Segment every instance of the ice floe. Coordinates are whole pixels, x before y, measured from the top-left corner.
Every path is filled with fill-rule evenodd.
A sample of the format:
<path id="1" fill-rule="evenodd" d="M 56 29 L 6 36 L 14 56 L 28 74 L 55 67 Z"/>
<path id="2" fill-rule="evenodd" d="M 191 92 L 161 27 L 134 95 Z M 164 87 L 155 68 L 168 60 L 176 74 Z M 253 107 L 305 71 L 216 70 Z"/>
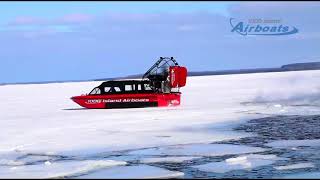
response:
<path id="1" fill-rule="evenodd" d="M 80 175 L 101 169 L 114 166 L 122 165 L 126 165 L 126 162 L 117 161 L 109 160 L 87 160 L 85 161 L 68 161 L 50 162 L 46 162 L 34 165 L 16 166 L 9 167 L 3 166 L 0 167 L 0 178 L 58 178 L 70 176 L 75 176 Z"/>
<path id="2" fill-rule="evenodd" d="M 129 154 L 134 155 L 166 155 L 175 156 L 179 155 L 186 156 L 219 156 L 237 154 L 252 153 L 257 152 L 261 152 L 267 150 L 259 147 L 253 147 L 241 145 L 223 144 L 189 144 L 187 145 L 178 145 L 161 147 L 144 149 L 142 150 L 138 150 L 129 152 Z"/>
<path id="3" fill-rule="evenodd" d="M 176 178 L 183 177 L 184 173 L 176 171 L 170 171 L 162 168 L 146 165 L 139 165 L 135 166 L 123 166 L 115 167 L 98 171 L 85 175 L 76 178 L 82 178 L 86 179 L 90 178 L 95 179 L 103 178 L 114 179 L 142 179 L 140 178 L 146 179 L 150 179 L 155 178 L 153 179 L 164 178 Z"/>
<path id="4" fill-rule="evenodd" d="M 3 166 L 12 166 L 23 165 L 24 163 L 23 161 L 19 160 L 18 159 L 18 158 L 23 156 L 24 154 L 20 152 L 12 151 L 0 151 L 0 165 Z"/>
<path id="5" fill-rule="evenodd" d="M 304 140 L 279 140 L 267 143 L 267 144 L 264 145 L 275 148 L 289 148 L 301 146 L 309 146 L 313 147 L 320 146 L 320 139 L 308 139 Z"/>
<path id="6" fill-rule="evenodd" d="M 254 154 L 250 154 L 248 155 L 244 155 L 233 158 L 226 159 L 225 161 L 207 163 L 207 164 L 192 166 L 194 168 L 198 169 L 202 171 L 217 173 L 225 173 L 234 170 L 250 170 L 257 167 L 262 166 L 273 164 L 275 161 L 280 160 L 287 160 L 284 158 L 280 158 L 274 155 L 264 155 Z"/>
<path id="7" fill-rule="evenodd" d="M 179 157 L 181 156 L 177 156 L 175 157 L 160 157 L 148 158 L 144 158 L 141 160 L 139 161 L 142 163 L 160 163 L 164 162 L 171 163 L 183 163 L 181 162 L 191 160 L 195 159 L 198 159 L 202 157 L 185 156 Z"/>
<path id="8" fill-rule="evenodd" d="M 286 170 L 297 169 L 308 168 L 312 168 L 316 166 L 312 163 L 296 163 L 298 164 L 293 164 L 282 166 L 275 166 L 274 168 L 278 170 Z"/>

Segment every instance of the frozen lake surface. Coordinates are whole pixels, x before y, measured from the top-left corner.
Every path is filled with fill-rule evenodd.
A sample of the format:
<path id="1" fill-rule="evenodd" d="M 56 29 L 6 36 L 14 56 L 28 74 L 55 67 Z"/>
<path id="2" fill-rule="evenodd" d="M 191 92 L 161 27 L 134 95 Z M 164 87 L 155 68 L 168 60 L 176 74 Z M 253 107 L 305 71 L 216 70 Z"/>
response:
<path id="1" fill-rule="evenodd" d="M 174 178 L 206 177 L 229 178 L 272 178 L 276 177 L 285 178 L 294 176 L 301 177 L 319 177 L 320 167 L 320 100 L 320 86 L 318 82 L 320 78 L 320 71 L 289 72 L 192 77 L 188 78 L 186 87 L 182 89 L 182 105 L 177 107 L 131 109 L 83 109 L 70 100 L 71 96 L 78 95 L 88 92 L 102 82 L 89 82 L 13 85 L 0 86 L 1 127 L 0 148 L 0 178 L 30 177 L 41 178 L 59 177 L 82 178 Z"/>

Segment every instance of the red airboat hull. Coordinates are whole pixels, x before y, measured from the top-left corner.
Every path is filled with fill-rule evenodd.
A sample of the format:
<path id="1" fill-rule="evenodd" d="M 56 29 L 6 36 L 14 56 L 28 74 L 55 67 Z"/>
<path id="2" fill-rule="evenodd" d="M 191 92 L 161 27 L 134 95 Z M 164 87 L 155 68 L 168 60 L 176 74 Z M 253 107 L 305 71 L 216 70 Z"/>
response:
<path id="1" fill-rule="evenodd" d="M 75 102 L 81 106 L 86 108 L 95 109 L 100 109 L 123 108 L 127 108 L 150 107 L 156 107 L 171 106 L 175 106 L 180 105 L 180 93 L 149 93 L 147 94 L 125 94 L 103 95 L 91 95 L 75 96 L 70 98 Z"/>

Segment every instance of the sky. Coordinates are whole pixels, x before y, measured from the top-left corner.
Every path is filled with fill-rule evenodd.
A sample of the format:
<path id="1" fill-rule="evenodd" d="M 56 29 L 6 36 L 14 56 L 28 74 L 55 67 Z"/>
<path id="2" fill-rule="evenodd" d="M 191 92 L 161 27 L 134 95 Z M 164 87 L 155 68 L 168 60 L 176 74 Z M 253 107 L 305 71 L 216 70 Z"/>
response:
<path id="1" fill-rule="evenodd" d="M 167 2 L 163 1 L 149 2 L 139 1 L 131 2 L 125 1 L 119 2 L 87 1 L 49 1 L 38 2 L 9 1 L 0 3 L 0 83 L 38 82 L 46 81 L 82 80 L 116 77 L 144 73 L 161 56 L 175 57 L 179 64 L 187 67 L 189 71 L 200 71 L 276 67 L 291 63 L 320 61 L 320 7 L 320 2 L 223 2 L 215 1 L 209 2 L 185 1 Z M 296 27 L 299 31 L 295 34 L 279 36 L 244 36 L 231 31 L 230 18 L 240 21 L 246 22 L 250 19 L 280 19 L 282 24 Z"/>

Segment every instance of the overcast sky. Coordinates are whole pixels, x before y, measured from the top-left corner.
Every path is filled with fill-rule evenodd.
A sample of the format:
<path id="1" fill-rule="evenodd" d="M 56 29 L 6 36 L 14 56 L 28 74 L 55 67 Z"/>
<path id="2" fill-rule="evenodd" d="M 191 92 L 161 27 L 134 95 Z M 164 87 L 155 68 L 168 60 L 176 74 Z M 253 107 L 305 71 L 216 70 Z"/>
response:
<path id="1" fill-rule="evenodd" d="M 112 77 L 143 73 L 161 56 L 174 56 L 180 64 L 186 66 L 189 71 L 220 70 L 247 68 L 277 67 L 288 63 L 320 61 L 320 2 L 176 2 L 62 2 L 0 2 L 0 83 L 66 80 L 81 80 Z M 251 18 L 280 19 L 282 24 L 296 27 L 300 32 L 291 35 L 275 36 L 243 36 L 235 32 L 231 32 L 230 18 L 234 18 L 238 21 L 245 21 Z"/>

